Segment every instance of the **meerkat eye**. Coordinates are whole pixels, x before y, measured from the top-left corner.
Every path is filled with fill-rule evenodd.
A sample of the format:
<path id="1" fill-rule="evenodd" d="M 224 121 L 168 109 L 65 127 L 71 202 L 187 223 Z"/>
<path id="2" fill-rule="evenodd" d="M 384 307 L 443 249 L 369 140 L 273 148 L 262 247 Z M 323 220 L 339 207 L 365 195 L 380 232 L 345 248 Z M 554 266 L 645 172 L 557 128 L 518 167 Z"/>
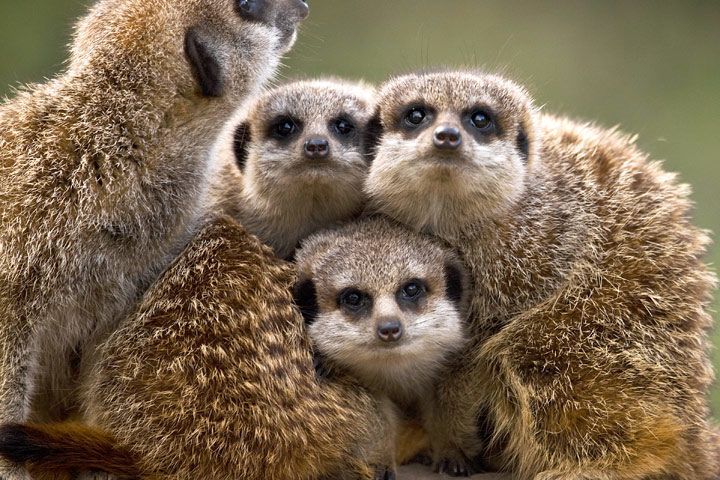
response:
<path id="1" fill-rule="evenodd" d="M 491 131 L 494 127 L 494 123 L 490 115 L 482 110 L 479 110 L 471 114 L 470 119 L 472 125 L 479 130 L 486 132 Z"/>
<path id="2" fill-rule="evenodd" d="M 361 310 L 369 303 L 370 299 L 367 294 L 359 290 L 352 288 L 348 288 L 341 292 L 338 297 L 338 305 L 351 312 L 355 313 Z"/>
<path id="3" fill-rule="evenodd" d="M 355 130 L 355 126 L 350 122 L 344 119 L 339 119 L 333 124 L 333 128 L 336 133 L 341 136 L 346 136 L 351 134 Z"/>
<path id="4" fill-rule="evenodd" d="M 413 280 L 404 285 L 401 289 L 401 294 L 404 299 L 408 300 L 415 301 L 420 298 L 424 294 L 426 290 L 425 285 L 421 281 L 417 280 Z"/>
<path id="5" fill-rule="evenodd" d="M 296 133 L 300 129 L 296 123 L 291 117 L 285 117 L 278 120 L 271 129 L 274 137 L 282 139 L 287 138 Z"/>
<path id="6" fill-rule="evenodd" d="M 423 123 L 427 116 L 427 113 L 425 109 L 420 107 L 416 107 L 408 111 L 405 117 L 405 121 L 409 126 L 414 127 L 418 126 Z"/>

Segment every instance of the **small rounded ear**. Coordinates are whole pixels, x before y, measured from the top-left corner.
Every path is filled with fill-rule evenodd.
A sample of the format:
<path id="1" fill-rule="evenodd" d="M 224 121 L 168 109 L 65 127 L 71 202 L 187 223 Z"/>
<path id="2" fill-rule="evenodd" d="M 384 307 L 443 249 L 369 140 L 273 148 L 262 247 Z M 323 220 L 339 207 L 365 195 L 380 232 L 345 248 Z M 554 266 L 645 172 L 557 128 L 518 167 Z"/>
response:
<path id="1" fill-rule="evenodd" d="M 517 135 L 516 140 L 516 145 L 518 149 L 521 154 L 522 159 L 524 163 L 528 163 L 529 157 L 529 140 L 526 127 L 524 124 L 520 124 L 520 129 Z"/>
<path id="2" fill-rule="evenodd" d="M 236 161 L 237 164 L 241 171 L 244 171 L 248 155 L 248 146 L 251 140 L 250 124 L 244 122 L 236 127 L 234 135 L 233 145 L 233 149 Z"/>
<path id="3" fill-rule="evenodd" d="M 204 97 L 218 97 L 222 96 L 223 90 L 222 69 L 220 65 L 206 46 L 204 45 L 196 28 L 191 28 L 186 31 L 184 48 L 186 57 L 190 63 L 194 76 Z"/>
<path id="4" fill-rule="evenodd" d="M 450 300 L 454 302 L 459 308 L 463 309 L 468 290 L 468 282 L 466 273 L 462 264 L 456 259 L 447 259 L 444 266 L 445 274 L 446 294 Z"/>
<path id="5" fill-rule="evenodd" d="M 374 160 L 377 154 L 377 148 L 381 140 L 384 130 L 380 117 L 380 113 L 378 109 L 373 116 L 368 122 L 365 128 L 362 141 L 362 150 L 367 162 L 370 163 Z"/>
<path id="6" fill-rule="evenodd" d="M 318 314 L 318 307 L 315 283 L 312 279 L 309 278 L 300 280 L 294 285 L 293 292 L 294 302 L 299 309 L 305 321 L 305 325 L 311 325 L 315 320 Z"/>

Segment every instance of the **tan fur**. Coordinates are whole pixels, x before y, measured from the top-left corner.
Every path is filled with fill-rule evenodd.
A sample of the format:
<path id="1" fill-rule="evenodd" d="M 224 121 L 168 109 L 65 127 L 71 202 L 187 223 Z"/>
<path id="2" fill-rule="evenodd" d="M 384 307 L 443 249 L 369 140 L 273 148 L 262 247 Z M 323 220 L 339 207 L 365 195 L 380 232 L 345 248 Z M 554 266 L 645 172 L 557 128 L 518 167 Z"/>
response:
<path id="1" fill-rule="evenodd" d="M 298 298 L 298 304 L 307 311 L 308 332 L 316 351 L 329 370 L 337 369 L 350 373 L 380 396 L 389 396 L 408 420 L 422 421 L 429 415 L 434 414 L 435 386 L 439 378 L 447 375 L 446 366 L 465 343 L 466 292 L 467 280 L 462 266 L 455 255 L 429 236 L 416 234 L 384 218 L 369 218 L 339 229 L 320 232 L 306 240 L 297 254 L 299 285 L 312 285 L 309 297 Z M 384 324 L 397 321 L 402 328 L 401 336 L 395 341 L 383 341 L 377 330 Z M 365 298 L 360 309 L 356 310 L 343 306 L 343 293 L 350 290 Z M 403 289 L 410 284 L 421 287 L 422 292 L 413 301 L 403 296 Z M 400 442 L 399 457 L 405 462 L 412 448 Z"/>
<path id="2" fill-rule="evenodd" d="M 97 353 L 98 362 L 84 382 L 84 416 L 91 425 L 117 438 L 116 451 L 136 457 L 140 478 L 157 480 L 232 479 L 373 479 L 391 460 L 394 423 L 390 404 L 376 399 L 349 378 L 317 379 L 301 316 L 293 304 L 290 290 L 296 278 L 292 266 L 276 258 L 269 249 L 229 218 L 222 218 L 205 228 L 146 294 L 137 311 L 115 331 Z M 76 445 L 61 452 L 70 459 L 85 459 L 85 465 L 118 474 L 118 460 L 111 456 L 99 459 L 92 454 L 102 448 L 71 432 L 76 438 L 61 438 L 62 445 Z M 62 465 L 62 457 L 53 459 L 28 463 L 33 471 L 41 471 L 42 465 Z M 82 472 L 83 465 L 67 463 Z"/>
<path id="3" fill-rule="evenodd" d="M 366 186 L 376 209 L 402 222 L 435 233 L 458 249 L 474 280 L 472 307 L 473 340 L 454 373 L 440 388 L 441 413 L 431 437 L 437 458 L 450 457 L 459 461 L 478 456 L 521 479 L 711 479 L 720 473 L 717 435 L 710 429 L 706 396 L 713 376 L 708 356 L 709 303 L 716 280 L 702 261 L 709 237 L 690 223 L 689 189 L 635 147 L 633 139 L 617 132 L 536 113 L 523 90 L 506 80 L 473 72 L 408 76 L 390 82 L 380 93 L 380 114 L 386 130 Z M 507 137 L 493 167 L 475 150 L 465 150 L 434 168 L 440 159 L 421 138 L 401 143 L 391 117 L 407 99 L 419 100 L 449 115 L 471 107 L 478 97 L 499 114 L 507 132 L 525 123 L 534 152 L 525 166 L 506 154 L 513 137 Z M 456 194 L 474 187 L 466 184 L 485 174 L 493 175 L 488 197 L 478 193 L 463 199 Z M 422 169 L 410 169 L 421 158 L 429 158 L 428 171 L 447 171 L 444 183 L 436 182 Z M 413 208 L 430 210 L 443 204 L 443 215 L 421 222 Z"/>
<path id="4" fill-rule="evenodd" d="M 77 372 L 79 354 L 124 316 L 153 279 L 163 270 L 197 229 L 207 188 L 208 152 L 220 127 L 240 101 L 254 92 L 274 71 L 281 55 L 294 42 L 296 24 L 307 12 L 300 0 L 272 0 L 268 12 L 272 22 L 243 21 L 231 0 L 100 0 L 77 26 L 67 71 L 45 84 L 27 86 L 0 107 L 0 353 L 0 421 L 59 419 L 73 408 L 72 379 Z M 216 88 L 206 92 L 191 64 L 186 42 L 192 32 L 195 49 L 203 47 L 218 66 Z"/>
<path id="5" fill-rule="evenodd" d="M 271 90 L 240 112 L 223 134 L 215 154 L 219 172 L 211 196 L 221 210 L 232 216 L 271 247 L 283 258 L 290 257 L 301 240 L 319 229 L 328 227 L 356 216 L 363 208 L 365 201 L 363 186 L 369 167 L 362 146 L 365 127 L 373 110 L 373 89 L 366 85 L 329 78 L 306 81 L 296 81 Z M 269 133 L 277 119 L 290 116 L 297 121 L 300 131 L 286 141 L 272 138 Z M 306 141 L 317 136 L 330 141 L 330 156 L 322 160 L 307 158 L 303 150 Z M 352 134 L 342 138 L 333 129 L 333 121 L 341 118 L 349 121 L 356 127 Z M 241 171 L 237 166 L 238 142 L 236 130 L 243 129 L 245 139 L 242 148 L 247 154 L 244 167 Z"/>

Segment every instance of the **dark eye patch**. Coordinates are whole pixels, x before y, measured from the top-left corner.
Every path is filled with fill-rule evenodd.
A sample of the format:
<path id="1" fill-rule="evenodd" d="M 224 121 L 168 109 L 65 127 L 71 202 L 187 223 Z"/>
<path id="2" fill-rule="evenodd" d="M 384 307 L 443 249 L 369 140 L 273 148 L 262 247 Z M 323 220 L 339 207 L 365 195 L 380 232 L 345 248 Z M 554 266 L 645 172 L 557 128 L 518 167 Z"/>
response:
<path id="1" fill-rule="evenodd" d="M 421 279 L 414 278 L 403 283 L 396 293 L 396 300 L 401 307 L 402 308 L 406 308 L 415 309 L 419 308 L 427 296 L 428 290 L 429 290 L 426 282 Z"/>
<path id="2" fill-rule="evenodd" d="M 367 313 L 372 307 L 373 301 L 371 296 L 365 292 L 353 287 L 343 289 L 338 295 L 337 300 L 338 307 L 347 312 L 354 315 L 361 315 Z"/>
<path id="3" fill-rule="evenodd" d="M 423 130 L 431 125 L 436 115 L 436 111 L 432 108 L 420 102 L 410 104 L 400 111 L 398 121 L 399 128 L 407 132 L 414 132 Z"/>
<path id="4" fill-rule="evenodd" d="M 352 138 L 357 129 L 356 125 L 349 117 L 345 116 L 340 116 L 330 122 L 329 128 L 332 133 L 337 136 L 344 139 L 348 138 Z"/>
<path id="5" fill-rule="evenodd" d="M 277 117 L 270 122 L 268 127 L 267 134 L 268 137 L 281 141 L 285 141 L 295 137 L 302 132 L 303 126 L 301 121 L 289 115 L 283 115 Z"/>
<path id="6" fill-rule="evenodd" d="M 486 143 L 489 139 L 501 136 L 504 130 L 501 124 L 501 118 L 496 114 L 492 108 L 484 105 L 476 105 L 462 112 L 462 122 L 466 131 L 472 135 L 478 143 Z"/>

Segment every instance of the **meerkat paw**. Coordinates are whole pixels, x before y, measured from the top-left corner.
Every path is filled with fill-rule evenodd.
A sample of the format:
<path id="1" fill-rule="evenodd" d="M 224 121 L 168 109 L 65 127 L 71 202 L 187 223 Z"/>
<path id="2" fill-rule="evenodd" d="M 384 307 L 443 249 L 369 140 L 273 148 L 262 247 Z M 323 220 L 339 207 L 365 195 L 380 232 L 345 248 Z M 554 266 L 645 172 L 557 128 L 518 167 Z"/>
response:
<path id="1" fill-rule="evenodd" d="M 476 472 L 470 461 L 463 456 L 452 458 L 444 458 L 435 463 L 435 473 L 443 473 L 452 477 L 468 477 Z"/>

